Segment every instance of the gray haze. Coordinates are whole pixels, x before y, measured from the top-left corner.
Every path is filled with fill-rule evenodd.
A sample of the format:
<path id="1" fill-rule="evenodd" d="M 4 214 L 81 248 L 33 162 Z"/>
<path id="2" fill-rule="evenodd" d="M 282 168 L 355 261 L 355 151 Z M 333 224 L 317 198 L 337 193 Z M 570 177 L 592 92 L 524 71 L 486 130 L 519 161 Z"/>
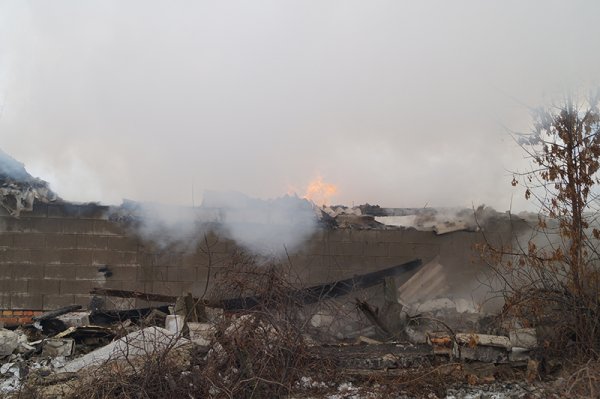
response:
<path id="1" fill-rule="evenodd" d="M 339 187 L 331 202 L 351 205 L 368 202 L 392 207 L 461 206 L 484 203 L 503 210 L 511 206 L 510 169 L 523 168 L 522 154 L 503 129 L 528 130 L 529 107 L 544 104 L 569 90 L 584 92 L 600 82 L 600 57 L 596 42 L 600 34 L 600 3 L 589 1 L 420 1 L 106 1 L 0 1 L 0 147 L 27 166 L 29 172 L 50 182 L 54 190 L 65 199 L 119 204 L 122 198 L 186 205 L 199 204 L 203 190 L 236 190 L 258 198 L 273 198 L 295 189 L 301 196 L 307 184 L 318 175 Z M 515 192 L 516 206 L 522 206 L 522 192 Z"/>

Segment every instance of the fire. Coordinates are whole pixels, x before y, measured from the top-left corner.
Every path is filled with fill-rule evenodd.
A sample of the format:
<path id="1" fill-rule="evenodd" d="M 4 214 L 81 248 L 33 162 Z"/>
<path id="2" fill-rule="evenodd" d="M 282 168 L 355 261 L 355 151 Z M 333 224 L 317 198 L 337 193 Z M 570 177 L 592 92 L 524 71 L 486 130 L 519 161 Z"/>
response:
<path id="1" fill-rule="evenodd" d="M 335 195 L 338 191 L 337 186 L 333 184 L 324 182 L 321 176 L 319 176 L 310 182 L 306 190 L 306 192 L 303 198 L 313 201 L 316 205 L 325 205 L 329 204 L 331 197 Z"/>

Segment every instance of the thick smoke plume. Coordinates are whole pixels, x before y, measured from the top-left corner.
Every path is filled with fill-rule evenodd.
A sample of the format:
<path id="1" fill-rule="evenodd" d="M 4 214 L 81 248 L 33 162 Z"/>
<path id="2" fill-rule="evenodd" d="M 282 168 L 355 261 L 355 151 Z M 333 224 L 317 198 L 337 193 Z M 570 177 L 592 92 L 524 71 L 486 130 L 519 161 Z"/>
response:
<path id="1" fill-rule="evenodd" d="M 197 188 L 196 199 L 204 189 L 237 190 L 259 198 L 275 198 L 289 186 L 304 187 L 317 172 L 340 187 L 334 202 L 350 205 L 368 203 L 390 207 L 463 206 L 483 202 L 503 211 L 511 205 L 510 171 L 523 166 L 522 152 L 506 133 L 506 128 L 527 132 L 530 125 L 529 110 L 573 87 L 586 89 L 600 83 L 600 55 L 592 43 L 600 34 L 600 2 L 542 0 L 489 2 L 481 1 L 287 1 L 163 2 L 149 0 L 78 2 L 59 0 L 50 2 L 0 1 L 0 137 L 5 150 L 27 164 L 32 173 L 48 181 L 65 199 L 119 204 L 123 198 L 192 206 L 192 187 Z"/>
<path id="2" fill-rule="evenodd" d="M 294 196 L 286 196 L 269 200 L 254 199 L 237 192 L 206 192 L 201 206 L 197 207 L 166 206 L 161 204 L 126 202 L 114 211 L 122 217 L 128 215 L 136 218 L 138 222 L 138 230 L 142 237 L 164 247 L 172 243 L 187 243 L 191 249 L 208 233 L 215 232 L 224 237 L 235 241 L 237 245 L 255 255 L 270 259 L 275 258 L 282 259 L 296 250 L 313 234 L 317 226 L 317 218 L 313 203 Z"/>

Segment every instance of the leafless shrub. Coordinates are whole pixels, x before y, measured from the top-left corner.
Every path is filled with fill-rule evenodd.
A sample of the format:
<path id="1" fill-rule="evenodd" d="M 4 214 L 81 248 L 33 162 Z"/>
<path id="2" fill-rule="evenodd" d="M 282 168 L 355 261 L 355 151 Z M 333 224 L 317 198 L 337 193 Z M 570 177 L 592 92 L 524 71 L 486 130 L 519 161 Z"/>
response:
<path id="1" fill-rule="evenodd" d="M 216 326 L 217 343 L 208 355 L 206 368 L 204 374 L 210 385 L 209 393 L 219 397 L 235 398 L 268 397 L 279 397 L 292 391 L 295 385 L 302 377 L 325 372 L 324 363 L 315 359 L 311 352 L 305 335 L 307 322 L 300 314 L 301 303 L 296 295 L 298 286 L 290 283 L 288 266 L 275 264 L 259 265 L 249 258 L 240 257 L 240 262 L 233 264 L 217 276 L 214 291 L 244 298 L 252 292 L 252 299 L 244 304 L 247 308 L 228 317 Z"/>
<path id="2" fill-rule="evenodd" d="M 253 298 L 235 311 L 226 314 L 214 324 L 214 342 L 209 348 L 192 345 L 181 345 L 181 337 L 173 336 L 167 341 L 142 346 L 149 349 L 142 353 L 127 353 L 127 347 L 117 357 L 96 367 L 89 367 L 80 371 L 78 378 L 63 384 L 61 396 L 67 399 L 83 398 L 102 399 L 149 399 L 170 397 L 185 398 L 273 398 L 285 396 L 296 389 L 302 377 L 318 376 L 321 381 L 327 374 L 327 362 L 314 356 L 305 336 L 307 321 L 300 313 L 301 303 L 295 294 L 298 285 L 291 284 L 286 266 L 276 264 L 260 265 L 244 254 L 237 254 L 226 267 L 221 267 L 214 277 L 213 286 L 208 295 L 211 301 L 227 298 Z M 31 379 L 25 385 L 19 398 L 40 398 L 53 397 L 38 379 Z"/>
<path id="3" fill-rule="evenodd" d="M 572 353 L 584 359 L 600 355 L 600 289 L 598 209 L 596 186 L 599 181 L 597 173 L 600 168 L 600 114 L 597 97 L 582 107 L 570 101 L 558 109 L 540 110 L 535 114 L 534 131 L 527 140 L 519 140 L 523 149 L 532 161 L 532 170 L 524 173 L 516 173 L 512 182 L 513 186 L 520 184 L 525 187 L 525 198 L 537 201 L 540 207 L 538 220 L 531 236 L 524 240 L 516 239 L 513 245 L 500 248 L 488 245 L 482 248 L 497 276 L 505 301 L 504 314 L 525 326 L 537 326 L 543 334 L 545 348 L 561 355 Z"/>
<path id="4" fill-rule="evenodd" d="M 559 381 L 557 388 L 563 397 L 592 398 L 598 398 L 600 395 L 600 363 L 597 361 L 589 361 L 586 363 L 576 367 L 575 371 L 570 371 L 567 377 Z"/>

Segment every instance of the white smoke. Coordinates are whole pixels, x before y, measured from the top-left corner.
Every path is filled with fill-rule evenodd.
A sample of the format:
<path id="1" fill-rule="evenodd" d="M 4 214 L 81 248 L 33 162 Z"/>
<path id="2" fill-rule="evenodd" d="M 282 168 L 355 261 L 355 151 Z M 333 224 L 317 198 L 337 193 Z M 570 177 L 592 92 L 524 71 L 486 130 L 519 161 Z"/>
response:
<path id="1" fill-rule="evenodd" d="M 184 207 L 150 203 L 138 203 L 127 201 L 116 210 L 117 218 L 133 217 L 137 222 L 139 234 L 145 239 L 153 242 L 162 248 L 172 244 L 181 245 L 185 243 L 190 250 L 209 232 L 213 232 L 225 238 L 233 240 L 242 248 L 264 258 L 283 258 L 297 249 L 313 234 L 317 226 L 317 217 L 312 203 L 292 195 L 269 200 L 255 199 L 238 192 L 205 192 L 201 207 Z"/>

